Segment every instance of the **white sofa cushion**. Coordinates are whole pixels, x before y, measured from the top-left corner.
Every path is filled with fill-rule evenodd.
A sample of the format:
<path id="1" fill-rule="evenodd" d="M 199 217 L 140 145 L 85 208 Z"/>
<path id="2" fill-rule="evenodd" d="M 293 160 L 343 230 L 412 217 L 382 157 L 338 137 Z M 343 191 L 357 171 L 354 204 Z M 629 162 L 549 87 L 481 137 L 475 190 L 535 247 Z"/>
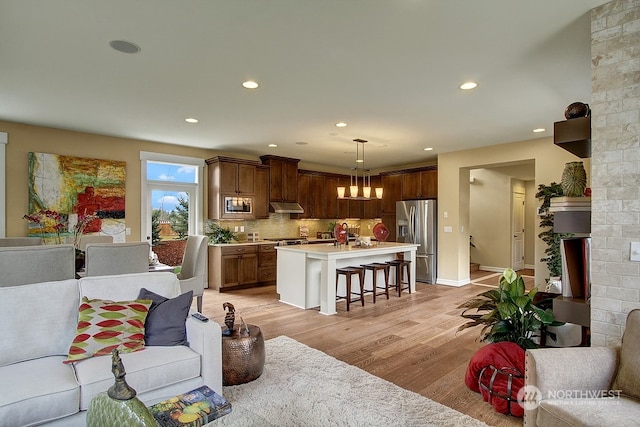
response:
<path id="1" fill-rule="evenodd" d="M 200 355 L 186 346 L 157 347 L 147 347 L 143 350 L 138 352 L 121 354 L 121 358 L 126 370 L 126 382 L 140 394 L 200 376 Z M 105 391 L 115 382 L 111 369 L 111 357 L 101 356 L 80 361 L 74 364 L 76 375 L 81 386 L 80 409 L 86 411 L 92 398 L 99 393 Z"/>
<path id="2" fill-rule="evenodd" d="M 631 426 L 637 426 L 640 418 L 640 404 L 635 400 L 622 397 L 618 398 L 610 398 L 555 399 L 542 400 L 538 409 L 537 426 L 550 426 L 559 427 L 563 426 L 572 427 L 581 426 L 588 427 L 614 426 L 618 427 Z"/>
<path id="3" fill-rule="evenodd" d="M 56 419 L 77 413 L 79 409 L 80 391 L 72 366 L 63 364 L 64 356 L 51 356 L 0 367 L 0 376 L 3 390 L 0 394 L 0 426 L 4 427 L 15 426 L 27 426 L 44 421 Z"/>
<path id="4" fill-rule="evenodd" d="M 77 280 L 71 279 L 62 281 L 31 284 L 0 288 L 0 301 L 2 301 L 2 310 L 0 310 L 0 322 L 2 329 L 0 336 L 0 366 L 41 357 L 56 355 L 66 355 L 70 344 L 74 338 L 77 321 L 79 301 Z"/>

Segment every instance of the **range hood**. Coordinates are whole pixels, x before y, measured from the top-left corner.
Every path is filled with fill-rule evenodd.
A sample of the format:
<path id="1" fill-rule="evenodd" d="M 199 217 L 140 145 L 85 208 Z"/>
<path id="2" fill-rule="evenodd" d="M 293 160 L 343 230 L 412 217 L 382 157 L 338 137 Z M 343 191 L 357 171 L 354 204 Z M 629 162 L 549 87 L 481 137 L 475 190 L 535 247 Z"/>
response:
<path id="1" fill-rule="evenodd" d="M 300 214 L 304 213 L 304 209 L 302 208 L 300 204 L 293 202 L 271 202 L 270 205 L 273 210 L 273 212 L 278 213 L 291 213 Z"/>

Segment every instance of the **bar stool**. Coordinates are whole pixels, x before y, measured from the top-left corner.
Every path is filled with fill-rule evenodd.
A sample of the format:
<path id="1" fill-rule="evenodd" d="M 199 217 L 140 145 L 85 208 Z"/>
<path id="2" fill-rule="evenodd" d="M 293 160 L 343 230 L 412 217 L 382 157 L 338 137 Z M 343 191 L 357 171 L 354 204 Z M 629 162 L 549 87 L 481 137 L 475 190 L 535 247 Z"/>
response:
<path id="1" fill-rule="evenodd" d="M 389 299 L 389 283 L 390 265 L 383 263 L 373 263 L 369 264 L 364 264 L 360 266 L 364 268 L 364 275 L 366 278 L 366 272 L 371 270 L 373 274 L 372 285 L 372 291 L 366 291 L 366 293 L 373 292 L 373 303 L 376 303 L 376 295 L 386 295 L 387 299 Z M 378 271 L 384 271 L 384 286 L 378 286 Z M 376 289 L 384 289 L 384 292 L 378 293 Z"/>
<path id="2" fill-rule="evenodd" d="M 386 261 L 388 265 L 395 268 L 395 285 L 398 292 L 399 298 L 402 294 L 402 290 L 407 289 L 411 294 L 410 282 L 411 284 L 411 278 L 409 264 L 410 266 L 411 261 L 407 260 L 394 260 L 390 261 Z M 403 277 L 406 277 L 407 281 L 405 282 L 403 281 Z M 406 286 L 402 285 L 406 284 Z"/>
<path id="3" fill-rule="evenodd" d="M 351 267 L 336 268 L 336 300 L 346 299 L 346 308 L 348 312 L 350 309 L 350 303 L 354 301 L 358 301 L 358 299 L 354 300 L 351 300 L 351 294 L 359 295 L 362 306 L 364 306 L 364 268 L 360 267 L 356 267 L 350 266 Z M 337 293 L 339 279 L 340 275 L 344 275 L 346 282 L 346 296 L 338 296 Z M 356 274 L 357 274 L 359 278 L 360 293 L 351 292 L 351 277 Z"/>

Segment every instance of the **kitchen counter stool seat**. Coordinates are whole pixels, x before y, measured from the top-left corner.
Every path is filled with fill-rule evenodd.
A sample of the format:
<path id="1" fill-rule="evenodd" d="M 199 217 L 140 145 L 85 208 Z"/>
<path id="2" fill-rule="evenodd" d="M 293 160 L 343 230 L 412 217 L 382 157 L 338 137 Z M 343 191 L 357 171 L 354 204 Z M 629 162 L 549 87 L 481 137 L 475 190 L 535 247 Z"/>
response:
<path id="1" fill-rule="evenodd" d="M 364 305 L 364 268 L 360 267 L 348 266 L 350 267 L 336 268 L 336 301 L 343 299 L 346 299 L 346 308 L 349 312 L 351 302 L 360 301 L 363 307 Z M 346 285 L 346 292 L 344 296 L 341 296 L 337 294 L 339 279 L 341 275 L 345 277 Z M 358 275 L 360 292 L 358 293 L 352 291 L 352 284 L 351 280 L 353 275 Z M 359 299 L 352 300 L 351 295 L 359 295 Z"/>
<path id="2" fill-rule="evenodd" d="M 411 281 L 410 265 L 411 261 L 407 260 L 393 260 L 391 261 L 387 261 L 388 266 L 395 268 L 395 286 L 398 292 L 398 296 L 401 297 L 402 295 L 402 291 L 406 289 L 411 294 L 411 289 L 410 285 Z"/>
<path id="3" fill-rule="evenodd" d="M 376 303 L 376 295 L 386 295 L 387 299 L 389 299 L 389 285 L 390 265 L 385 263 L 379 263 L 375 263 L 367 264 L 360 265 L 364 268 L 364 276 L 366 276 L 366 271 L 372 271 L 373 276 L 372 281 L 372 291 L 365 291 L 366 293 L 373 292 L 373 303 Z M 384 274 L 384 286 L 378 286 L 378 272 L 383 270 Z M 383 292 L 378 293 L 378 289 L 383 289 Z"/>

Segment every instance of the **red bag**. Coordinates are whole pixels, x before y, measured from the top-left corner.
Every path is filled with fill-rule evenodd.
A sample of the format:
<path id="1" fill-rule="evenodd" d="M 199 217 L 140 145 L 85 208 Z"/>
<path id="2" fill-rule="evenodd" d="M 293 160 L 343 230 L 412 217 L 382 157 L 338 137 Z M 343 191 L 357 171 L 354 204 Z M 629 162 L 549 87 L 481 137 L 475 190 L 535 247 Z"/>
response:
<path id="1" fill-rule="evenodd" d="M 516 402 L 518 392 L 524 385 L 523 375 L 525 366 L 525 352 L 521 347 L 512 342 L 500 342 L 486 345 L 476 352 L 469 363 L 465 377 L 465 383 L 469 389 L 482 394 L 484 400 L 490 403 L 497 412 L 522 417 L 524 412 L 523 408 Z M 494 370 L 503 372 L 497 372 L 492 383 L 490 378 L 494 375 Z"/>
<path id="2" fill-rule="evenodd" d="M 493 406 L 496 411 L 509 415 L 519 417 L 523 417 L 524 408 L 518 404 L 517 399 L 518 392 L 524 385 L 524 375 L 516 369 L 511 367 L 507 367 L 499 369 L 491 365 L 482 369 L 480 373 L 478 381 L 481 394 L 484 400 Z"/>

